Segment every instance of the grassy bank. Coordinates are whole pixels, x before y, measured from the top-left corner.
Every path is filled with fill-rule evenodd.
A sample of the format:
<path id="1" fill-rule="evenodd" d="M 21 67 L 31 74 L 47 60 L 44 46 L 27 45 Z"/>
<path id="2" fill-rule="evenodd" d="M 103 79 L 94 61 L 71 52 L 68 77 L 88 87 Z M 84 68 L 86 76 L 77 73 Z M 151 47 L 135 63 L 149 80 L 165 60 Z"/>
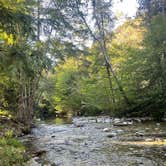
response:
<path id="1" fill-rule="evenodd" d="M 23 166 L 26 159 L 26 153 L 24 145 L 18 140 L 18 136 L 21 136 L 24 129 L 24 126 L 21 124 L 15 121 L 13 117 L 6 111 L 4 111 L 0 110 L 0 166 Z"/>
<path id="2" fill-rule="evenodd" d="M 25 161 L 25 147 L 15 138 L 1 137 L 0 140 L 0 165 L 3 166 L 23 166 Z"/>

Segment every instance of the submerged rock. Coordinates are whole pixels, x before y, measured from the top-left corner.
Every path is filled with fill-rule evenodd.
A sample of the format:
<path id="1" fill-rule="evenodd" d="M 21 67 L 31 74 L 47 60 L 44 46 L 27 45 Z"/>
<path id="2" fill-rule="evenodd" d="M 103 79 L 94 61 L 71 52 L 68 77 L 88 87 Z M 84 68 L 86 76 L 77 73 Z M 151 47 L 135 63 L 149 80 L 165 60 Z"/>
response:
<path id="1" fill-rule="evenodd" d="M 110 133 L 106 136 L 109 138 L 111 138 L 117 136 L 117 133 L 113 132 L 111 133 Z"/>
<path id="2" fill-rule="evenodd" d="M 135 135 L 135 136 L 140 137 L 144 136 L 144 133 L 140 132 L 136 132 Z"/>
<path id="3" fill-rule="evenodd" d="M 32 156 L 35 157 L 39 157 L 47 152 L 45 151 L 47 150 L 40 150 L 32 152 Z"/>
<path id="4" fill-rule="evenodd" d="M 150 141 L 154 141 L 154 139 L 150 138 L 146 138 L 145 141 L 150 142 Z"/>

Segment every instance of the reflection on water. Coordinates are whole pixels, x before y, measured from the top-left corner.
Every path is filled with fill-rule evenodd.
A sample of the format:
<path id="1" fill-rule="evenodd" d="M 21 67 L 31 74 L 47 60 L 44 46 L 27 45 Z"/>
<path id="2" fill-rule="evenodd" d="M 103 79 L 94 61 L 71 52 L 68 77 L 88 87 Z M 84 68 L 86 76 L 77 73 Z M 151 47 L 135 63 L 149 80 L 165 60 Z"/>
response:
<path id="1" fill-rule="evenodd" d="M 72 118 L 71 117 L 67 117 L 59 118 L 57 117 L 53 119 L 47 119 L 45 122 L 49 124 L 63 125 L 64 124 L 72 124 Z"/>

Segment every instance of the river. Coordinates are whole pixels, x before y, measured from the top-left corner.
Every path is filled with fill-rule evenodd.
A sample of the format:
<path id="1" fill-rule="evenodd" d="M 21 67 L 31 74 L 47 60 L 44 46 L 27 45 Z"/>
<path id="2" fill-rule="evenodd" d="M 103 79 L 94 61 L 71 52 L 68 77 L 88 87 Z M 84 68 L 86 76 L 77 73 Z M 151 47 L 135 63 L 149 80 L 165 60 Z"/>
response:
<path id="1" fill-rule="evenodd" d="M 107 117 L 80 117 L 78 118 L 74 118 L 71 120 L 58 119 L 52 120 L 45 122 L 38 122 L 37 127 L 32 129 L 32 133 L 23 137 L 22 140 L 26 145 L 30 154 L 32 155 L 32 159 L 27 162 L 25 166 L 166 166 L 166 122 L 161 123 L 151 122 L 148 121 L 144 122 L 138 119 L 114 119 Z"/>

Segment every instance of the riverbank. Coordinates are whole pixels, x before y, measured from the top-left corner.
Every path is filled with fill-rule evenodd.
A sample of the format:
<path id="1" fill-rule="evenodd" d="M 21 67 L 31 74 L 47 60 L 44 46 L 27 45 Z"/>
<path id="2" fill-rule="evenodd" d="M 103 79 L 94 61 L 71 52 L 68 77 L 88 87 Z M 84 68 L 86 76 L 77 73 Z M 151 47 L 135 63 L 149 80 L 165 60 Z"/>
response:
<path id="1" fill-rule="evenodd" d="M 28 160 L 28 157 L 26 153 L 26 148 L 23 143 L 19 140 L 19 137 L 23 136 L 27 129 L 26 128 L 24 125 L 18 122 L 11 117 L 13 116 L 5 115 L 1 115 L 0 118 L 0 166 L 23 166 L 26 160 Z"/>
<path id="2" fill-rule="evenodd" d="M 2 116 L 0 119 L 0 165 L 7 166 L 15 165 L 18 166 L 52 166 L 56 165 L 63 166 L 71 166 L 78 165 L 83 166 L 98 165 L 103 166 L 107 165 L 112 166 L 124 166 L 124 162 L 126 166 L 132 165 L 155 166 L 166 164 L 166 122 L 157 123 L 148 117 L 140 118 L 111 118 L 108 116 L 86 117 L 64 118 L 57 118 L 44 121 L 36 120 L 36 127 L 32 129 L 31 133 L 27 134 L 24 134 L 25 127 L 11 118 Z"/>

